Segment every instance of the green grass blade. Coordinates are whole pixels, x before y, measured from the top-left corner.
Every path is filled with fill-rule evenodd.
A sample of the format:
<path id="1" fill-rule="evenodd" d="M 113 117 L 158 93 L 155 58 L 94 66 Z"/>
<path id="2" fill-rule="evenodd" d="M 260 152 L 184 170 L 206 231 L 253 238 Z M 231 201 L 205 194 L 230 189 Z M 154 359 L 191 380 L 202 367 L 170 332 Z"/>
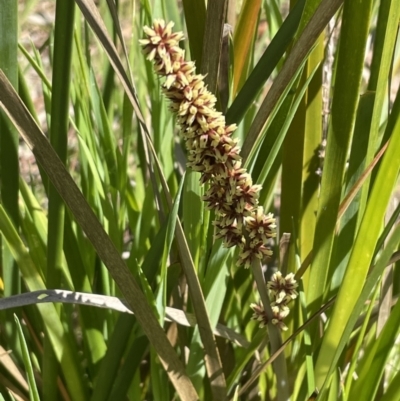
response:
<path id="1" fill-rule="evenodd" d="M 39 121 L 38 118 L 35 108 L 33 100 L 29 92 L 28 84 L 23 73 L 19 67 L 18 74 L 18 92 L 21 98 L 28 109 L 36 121 Z"/>
<path id="2" fill-rule="evenodd" d="M 321 92 L 322 82 L 322 62 L 324 57 L 323 42 L 323 34 L 315 42 L 315 46 L 308 58 L 303 74 L 299 80 L 300 87 L 312 75 L 306 95 L 301 97 L 298 107 L 285 139 L 282 152 L 282 179 L 281 212 L 280 233 L 288 232 L 292 234 L 288 263 L 286 268 L 288 272 L 295 272 L 297 268 L 295 251 L 296 243 L 299 250 L 300 256 L 308 254 L 312 247 L 315 225 L 315 212 L 317 208 L 317 190 L 319 181 L 316 171 L 318 165 L 316 152 L 322 138 L 322 126 L 321 122 L 322 96 Z M 296 42 L 320 4 L 322 0 L 308 0 L 305 4 L 295 39 Z M 293 149 L 298 149 L 294 153 Z"/>
<path id="3" fill-rule="evenodd" d="M 15 224 L 18 224 L 19 215 L 18 206 L 18 178 L 19 172 L 18 149 L 18 135 L 2 111 L 0 113 L 0 169 L 1 173 L 0 188 L 1 200 L 4 206 L 12 218 Z M 18 87 L 18 64 L 17 60 L 18 40 L 18 5 L 16 1 L 12 0 L 5 1 L 0 1 L 0 68 L 5 74 L 16 90 Z M 8 262 L 5 268 L 10 270 L 11 276 L 15 270 Z M 8 283 L 10 290 L 15 284 L 11 283 Z"/>
<path id="4" fill-rule="evenodd" d="M 177 240 L 180 245 L 180 254 L 183 266 L 185 264 L 185 273 L 188 280 L 191 293 L 191 299 L 195 312 L 200 334 L 206 354 L 205 359 L 207 369 L 211 383 L 213 395 L 217 399 L 224 399 L 226 396 L 226 387 L 224 375 L 218 350 L 216 344 L 203 296 L 193 264 L 181 227 L 178 224 L 177 235 Z"/>
<path id="5" fill-rule="evenodd" d="M 302 33 L 287 59 L 282 69 L 276 78 L 262 104 L 251 126 L 243 145 L 241 154 L 245 161 L 252 156 L 261 136 L 264 127 L 270 115 L 280 98 L 287 88 L 287 86 L 299 71 L 304 64 L 306 57 L 312 49 L 317 39 L 331 18 L 335 13 L 341 4 L 343 0 L 323 0 L 307 26 Z"/>
<path id="6" fill-rule="evenodd" d="M 280 4 L 279 0 L 265 0 L 263 6 L 265 10 L 266 18 L 268 24 L 269 36 L 273 38 L 281 26 L 283 21 L 283 17 L 281 13 Z M 292 12 L 294 8 L 299 2 L 296 2 L 291 8 Z"/>
<path id="7" fill-rule="evenodd" d="M 260 179 L 266 174 L 268 174 L 283 143 L 282 168 L 282 179 L 281 214 L 280 233 L 293 232 L 299 232 L 298 224 L 300 223 L 301 203 L 303 188 L 303 168 L 307 169 L 306 163 L 303 159 L 304 148 L 308 142 L 312 140 L 311 132 L 305 130 L 306 118 L 306 100 L 305 96 L 310 84 L 318 78 L 315 74 L 320 71 L 318 62 L 309 73 L 307 77 L 303 77 L 299 83 L 295 100 L 290 111 L 287 115 L 284 123 L 276 141 L 273 146 L 261 173 Z M 295 271 L 295 265 L 293 259 L 289 264 L 289 272 Z M 292 151 L 294 147 L 298 150 L 294 156 Z M 313 225 L 307 222 L 307 226 L 311 228 Z M 315 149 L 313 149 L 312 156 L 315 152 Z M 302 239 L 299 243 L 303 244 Z M 316 213 L 313 209 L 312 213 Z"/>
<path id="8" fill-rule="evenodd" d="M 117 149 L 115 136 L 110 125 L 110 122 L 106 113 L 106 109 L 99 89 L 95 80 L 93 70 L 90 73 L 90 79 L 91 99 L 93 106 L 93 111 L 96 117 L 95 119 L 98 125 L 98 133 L 100 141 L 99 145 L 103 153 L 102 155 L 106 163 L 107 170 L 107 174 L 109 177 L 109 182 L 114 188 L 118 188 L 118 178 L 116 149 Z"/>
<path id="9" fill-rule="evenodd" d="M 178 211 L 183 187 L 185 181 L 185 177 L 182 177 L 181 183 L 171 211 L 168 220 L 165 242 L 164 244 L 161 262 L 161 268 L 159 274 L 159 285 L 157 289 L 156 296 L 156 302 L 158 313 L 160 317 L 160 322 L 163 326 L 165 315 L 165 309 L 167 305 L 167 266 L 173 240 L 174 239 L 176 223 L 178 218 Z"/>
<path id="10" fill-rule="evenodd" d="M 217 89 L 218 75 L 221 56 L 222 40 L 226 12 L 228 1 L 226 0 L 217 0 L 208 3 L 207 8 L 202 51 L 201 66 L 200 70 L 203 75 L 206 75 L 205 82 L 207 84 L 210 91 L 215 94 Z"/>
<path id="11" fill-rule="evenodd" d="M 284 138 L 281 137 L 282 133 L 288 129 L 283 130 L 284 125 L 287 123 L 289 114 L 292 109 L 294 99 L 296 98 L 294 92 L 289 92 L 285 97 L 276 114 L 266 128 L 265 137 L 259 151 L 259 155 L 264 155 L 256 158 L 252 172 L 252 176 L 257 179 L 257 183 L 263 185 L 263 188 L 260 193 L 260 204 L 268 204 L 267 198 L 268 199 L 273 191 L 282 162 L 282 145 Z"/>
<path id="12" fill-rule="evenodd" d="M 339 337 L 341 337 L 331 361 L 331 363 L 327 377 L 331 375 L 335 368 L 340 356 L 352 333 L 353 328 L 361 314 L 367 300 L 371 292 L 378 282 L 381 275 L 388 264 L 393 253 L 396 249 L 400 241 L 400 225 L 397 225 L 394 229 L 392 234 L 387 242 L 386 246 L 367 279 L 362 292 L 355 305 L 351 316 L 344 330 L 341 332 Z M 323 392 L 327 391 L 327 381 L 324 387 Z"/>
<path id="13" fill-rule="evenodd" d="M 43 320 L 45 331 L 50 340 L 58 362 L 62 367 L 70 394 L 74 399 L 83 401 L 87 399 L 87 390 L 83 383 L 83 374 L 80 370 L 79 365 L 74 358 L 75 354 L 69 337 L 65 335 L 65 332 L 55 307 L 50 303 L 45 305 L 39 305 L 38 309 Z M 32 262 L 29 254 L 1 204 L 0 205 L 0 230 L 4 236 L 20 269 L 21 274 L 28 288 L 32 291 L 46 289 L 45 284 L 40 273 Z"/>
<path id="14" fill-rule="evenodd" d="M 361 364 L 356 356 L 359 355 L 362 346 L 368 336 L 366 336 L 367 331 L 374 305 L 378 295 L 380 285 L 382 281 L 382 277 L 378 283 L 370 299 L 370 304 L 367 308 L 366 312 L 363 316 L 363 321 L 360 329 L 356 336 L 358 337 L 353 349 L 353 357 L 350 362 L 345 384 L 344 389 L 346 395 L 349 396 L 350 390 L 354 388 L 353 384 L 355 384 L 353 378 L 357 368 L 357 376 L 359 376 L 358 372 L 364 369 L 365 363 L 364 361 L 368 358 L 363 358 Z M 361 352 L 370 353 L 371 349 L 369 346 L 366 351 L 365 349 Z"/>
<path id="15" fill-rule="evenodd" d="M 398 385 L 400 378 L 400 372 L 397 372 L 397 373 L 392 379 L 385 393 L 380 399 L 380 401 L 397 401 L 400 397 L 400 386 Z"/>
<path id="16" fill-rule="evenodd" d="M 340 338 L 343 331 L 351 315 L 356 302 L 362 290 L 380 233 L 378 228 L 383 220 L 388 203 L 398 176 L 400 163 L 400 155 L 398 151 L 400 144 L 400 118 L 396 116 L 397 121 L 392 134 L 389 145 L 383 158 L 370 196 L 350 258 L 332 315 L 330 323 L 324 337 L 318 359 L 316 368 L 317 386 L 321 387 L 324 381 Z"/>
<path id="17" fill-rule="evenodd" d="M 250 58 L 250 51 L 256 30 L 261 4 L 261 0 L 247 0 L 242 3 L 242 8 L 235 28 L 234 39 L 234 71 L 232 95 L 235 97 L 237 93 L 241 88 L 247 77 Z"/>
<path id="18" fill-rule="evenodd" d="M 67 152 L 67 139 L 69 115 L 69 97 L 70 75 L 75 3 L 71 2 L 56 2 L 56 8 L 54 42 L 52 85 L 51 110 L 50 142 L 63 163 L 66 164 Z M 60 287 L 63 260 L 64 222 L 64 203 L 54 187 L 50 184 L 48 191 L 48 234 L 46 284 L 51 288 Z M 44 401 L 54 400 L 57 396 L 57 386 L 58 364 L 49 338 L 47 336 L 44 341 L 43 364 L 43 397 Z"/>
<path id="19" fill-rule="evenodd" d="M 120 315 L 114 328 L 113 333 L 108 343 L 107 351 L 101 363 L 94 385 L 91 401 L 106 401 L 111 392 L 116 377 L 118 377 L 118 371 L 123 358 L 124 353 L 130 337 L 133 331 L 135 320 L 132 316 Z"/>
<path id="20" fill-rule="evenodd" d="M 205 360 L 207 372 L 211 383 L 211 388 L 213 395 L 217 399 L 222 399 L 226 397 L 225 380 L 221 364 L 219 352 L 217 348 L 213 331 L 219 313 L 219 309 L 218 305 L 210 305 L 207 293 L 203 296 L 199 283 L 199 279 L 196 274 L 186 242 L 180 224 L 177 225 L 177 238 L 181 260 L 188 282 L 191 300 L 195 313 L 198 325 L 199 333 L 205 352 Z M 223 282 L 226 276 L 225 269 L 220 268 L 221 258 L 217 256 L 218 264 L 218 268 L 213 271 L 213 276 L 219 271 L 217 282 L 221 284 L 220 294 L 216 296 L 215 300 L 219 299 L 221 307 L 223 299 L 224 287 Z M 205 292 L 208 288 L 212 294 L 211 289 L 216 283 L 208 281 L 208 286 L 206 279 L 205 288 Z M 199 356 L 194 349 L 192 358 L 199 360 Z M 223 260 L 226 256 L 226 250 L 222 250 L 218 255 L 222 255 Z M 193 340 L 198 347 L 199 353 L 201 349 L 199 341 Z M 198 364 L 195 370 L 198 371 Z"/>
<path id="21" fill-rule="evenodd" d="M 137 283 L 128 269 L 120 254 L 106 233 L 78 188 L 58 158 L 40 130 L 27 112 L 17 95 L 12 89 L 0 70 L 0 101 L 7 109 L 8 115 L 19 128 L 21 133 L 32 149 L 38 161 L 47 173 L 50 179 L 70 209 L 78 223 L 82 228 L 95 248 L 99 256 L 106 266 L 141 324 L 146 334 L 162 360 L 177 391 L 183 400 L 197 400 L 197 395 L 189 379 L 184 372 L 182 364 L 167 338 L 163 330 L 158 323 Z"/>
<path id="22" fill-rule="evenodd" d="M 324 48 L 323 44 L 324 36 L 322 34 L 310 56 L 307 65 L 307 76 L 313 76 L 308 87 L 307 94 L 307 107 L 305 117 L 305 131 L 306 133 L 304 145 L 302 173 L 302 188 L 301 223 L 301 227 L 299 233 L 301 239 L 300 244 L 300 254 L 303 259 L 312 249 L 315 231 L 315 225 L 313 222 L 318 205 L 318 196 L 319 178 L 317 174 L 317 170 L 319 166 L 318 151 L 322 137 L 322 126 L 320 118 L 322 107 L 322 61 L 324 57 Z"/>
<path id="23" fill-rule="evenodd" d="M 303 12 L 301 16 L 301 20 L 300 22 L 298 31 L 297 31 L 295 40 L 297 40 L 308 23 L 312 17 L 318 7 L 321 3 L 321 0 L 306 0 L 306 1 Z M 294 1 L 291 1 L 291 5 L 293 5 Z"/>
<path id="24" fill-rule="evenodd" d="M 299 90 L 296 99 L 288 112 L 285 109 L 285 119 L 283 124 L 272 146 L 258 177 L 257 182 L 261 184 L 265 182 L 270 174 L 271 170 L 276 159 L 280 151 L 284 140 L 288 131 L 288 129 L 293 120 L 295 114 L 303 97 L 306 92 L 309 85 L 317 69 L 314 69 L 310 74 L 308 78 Z M 262 154 L 263 158 L 266 155 Z M 262 160 L 261 156 L 259 159 Z"/>
<path id="25" fill-rule="evenodd" d="M 387 89 L 386 85 L 391 69 L 398 29 L 398 21 L 400 14 L 400 4 L 399 0 L 391 0 L 380 4 L 377 26 L 377 30 L 373 53 L 373 58 L 371 64 L 371 73 L 368 85 L 368 90 L 377 91 L 376 96 L 375 107 L 371 127 L 371 133 L 378 132 L 380 120 L 380 115 L 382 112 L 382 108 L 386 95 Z"/>
<path id="26" fill-rule="evenodd" d="M 22 224 L 23 233 L 25 236 L 31 254 L 34 256 L 35 250 L 36 248 L 41 256 L 36 259 L 33 257 L 32 258 L 35 263 L 39 268 L 43 277 L 45 273 L 47 240 L 47 220 L 45 212 L 34 195 L 26 182 L 21 179 L 20 182 L 20 191 L 22 199 L 24 202 L 24 209 Z M 62 273 L 63 283 L 66 288 L 73 290 L 74 286 L 71 276 L 74 270 L 69 270 L 63 258 L 62 269 Z M 31 225 L 30 229 L 25 228 L 23 224 L 28 222 Z"/>
<path id="27" fill-rule="evenodd" d="M 152 351 L 150 352 L 151 356 L 150 358 L 151 368 L 151 374 L 150 372 L 151 377 L 152 393 L 154 395 L 154 399 L 161 401 L 170 401 L 171 397 L 169 389 L 169 385 L 167 377 L 164 371 L 157 368 L 157 365 L 159 365 L 159 361 L 157 359 L 157 355 Z"/>
<path id="28" fill-rule="evenodd" d="M 204 0 L 183 0 L 183 8 L 185 16 L 186 25 L 188 32 L 188 36 L 190 48 L 190 56 L 191 60 L 196 61 L 196 65 L 198 70 L 202 64 L 202 60 L 203 42 L 205 27 L 206 19 L 206 6 Z"/>
<path id="29" fill-rule="evenodd" d="M 25 371 L 27 375 L 29 385 L 30 401 L 40 401 L 39 393 L 37 388 L 31 361 L 29 355 L 29 351 L 25 339 L 22 329 L 21 325 L 17 316 L 14 315 L 15 322 L 17 326 L 18 337 L 21 345 L 21 349 L 22 349 L 25 368 Z"/>
<path id="30" fill-rule="evenodd" d="M 362 4 L 346 3 L 343 12 L 343 22 L 341 32 L 341 38 L 338 56 L 338 69 L 336 73 L 334 96 L 332 102 L 332 114 L 328 134 L 328 138 L 321 185 L 321 189 L 313 249 L 314 258 L 310 271 L 310 281 L 307 290 L 307 300 L 309 305 L 313 304 L 310 312 L 316 311 L 322 303 L 322 294 L 325 287 L 331 255 L 339 205 L 342 192 L 342 185 L 350 141 L 352 137 L 357 107 L 359 99 L 359 92 L 364 62 L 365 44 L 367 40 L 372 1 L 366 0 Z M 357 50 L 354 49 L 353 43 L 358 43 Z"/>
<path id="31" fill-rule="evenodd" d="M 237 381 L 241 373 L 249 360 L 257 350 L 260 346 L 263 341 L 265 341 L 265 331 L 261 330 L 257 330 L 248 348 L 248 352 L 242 354 L 241 358 L 238 358 L 235 366 L 233 370 L 227 379 L 228 388 L 230 392 Z"/>
<path id="32" fill-rule="evenodd" d="M 398 36 L 398 23 L 400 16 L 400 0 L 393 0 L 382 3 L 379 8 L 379 12 L 377 28 L 377 35 L 373 51 L 373 58 L 371 66 L 371 74 L 367 89 L 375 93 L 373 112 L 372 112 L 367 155 L 366 158 L 368 163 L 374 156 L 383 139 L 383 131 L 379 129 L 382 121 L 382 117 L 386 117 L 389 108 L 387 107 L 388 99 L 388 85 L 391 81 L 390 77 L 392 72 L 393 64 L 393 58 L 396 48 L 396 43 Z M 364 186 L 361 197 L 361 211 L 364 210 L 366 200 L 368 196 L 370 188 L 369 179 Z M 373 182 L 375 178 L 375 173 L 371 177 Z"/>
<path id="33" fill-rule="evenodd" d="M 229 254 L 228 250 L 221 246 L 220 240 L 215 243 L 208 261 L 206 273 L 202 286 L 209 320 L 212 329 L 214 329 L 220 316 L 227 289 L 227 281 L 229 273 L 228 266 L 232 263 L 232 259 L 228 258 Z M 189 373 L 199 388 L 203 386 L 202 379 L 204 368 L 201 362 L 202 356 L 200 351 L 202 347 L 201 341 L 202 337 L 198 329 L 196 329 L 192 337 L 190 349 L 195 351 L 190 354 L 187 367 Z"/>
<path id="34" fill-rule="evenodd" d="M 19 226 L 19 216 L 18 199 L 19 183 L 18 134 L 2 110 L 0 112 L 0 200 L 15 225 Z M 18 61 L 17 57 L 18 45 L 18 2 L 14 0 L 4 0 L 0 2 L 0 70 L 4 71 L 14 88 L 18 89 Z M 4 292 L 4 296 L 16 294 L 20 291 L 21 284 L 18 269 L 8 248 L 6 242 L 0 237 L 0 263 L 2 275 L 0 280 L 0 284 Z M 12 314 L 6 312 L 1 315 L 1 320 L 4 321 L 4 334 L 11 348 L 15 349 L 16 354 L 20 356 L 20 349 L 19 344 L 15 335 L 15 327 L 12 323 Z"/>
<path id="35" fill-rule="evenodd" d="M 182 199 L 184 230 L 188 245 L 193 259 L 194 265 L 199 272 L 199 263 L 202 251 L 207 252 L 205 248 L 204 239 L 202 235 L 204 230 L 204 224 L 205 212 L 204 203 L 201 199 L 204 192 L 203 188 L 199 183 L 199 173 L 191 171 L 188 171 L 185 176 L 185 184 Z"/>
<path id="36" fill-rule="evenodd" d="M 121 368 L 115 381 L 110 395 L 108 401 L 120 400 L 124 398 L 129 391 L 129 388 L 131 384 L 135 374 L 140 373 L 140 366 L 141 362 L 144 358 L 148 351 L 148 339 L 144 336 L 139 336 L 133 341 L 129 350 L 126 355 L 123 366 Z M 132 397 L 130 398 L 134 400 L 138 398 Z"/>
<path id="37" fill-rule="evenodd" d="M 361 192 L 358 189 L 351 202 L 347 202 L 347 196 L 354 192 L 354 187 L 365 172 L 366 164 L 366 155 L 368 143 L 368 139 L 365 134 L 369 130 L 375 94 L 368 92 L 360 97 L 350 153 L 349 163 L 346 174 L 346 186 L 344 192 L 345 196 L 344 200 L 348 206 L 344 214 L 340 218 L 340 230 L 338 239 L 335 241 L 335 245 L 332 256 L 331 269 L 328 276 L 332 277 L 331 284 L 331 289 L 337 289 L 342 281 L 344 270 L 347 264 L 349 255 L 355 236 L 356 231 L 358 230 L 362 215 L 360 211 Z"/>
<path id="38" fill-rule="evenodd" d="M 349 401 L 354 398 L 397 400 L 397 371 L 399 347 L 391 345 L 400 316 L 395 301 L 400 290 L 399 205 L 391 217 L 393 199 L 398 199 L 398 174 L 388 170 L 389 154 L 394 168 L 397 163 L 400 98 L 397 79 L 400 55 L 396 39 L 400 0 L 291 0 L 219 1 L 197 0 L 144 0 L 126 2 L 78 0 L 63 7 L 79 6 L 74 19 L 72 63 L 68 62 L 71 75 L 66 103 L 69 112 L 66 169 L 44 136 L 52 135 L 52 102 L 56 101 L 52 82 L 59 70 L 53 45 L 62 53 L 65 45 L 54 36 L 54 29 L 68 25 L 67 18 L 60 21 L 57 3 L 49 8 L 37 0 L 26 0 L 19 17 L 19 89 L 25 108 L 0 71 L 0 109 L 23 136 L 19 139 L 19 224 L 13 232 L 11 214 L 0 201 L 0 228 L 4 246 L 10 249 L 9 260 L 15 264 L 15 290 L 7 283 L 5 290 L 18 295 L 4 297 L 2 280 L 12 271 L 0 263 L 0 355 L 0 393 L 9 401 L 14 397 L 29 400 L 28 381 L 13 373 L 26 371 L 14 318 L 5 314 L 15 307 L 24 318 L 23 329 L 40 396 L 49 399 L 106 401 L 156 399 L 164 400 L 249 399 L 293 401 Z M 270 241 L 275 255 L 253 274 L 235 264 L 238 250 L 225 249 L 214 234 L 214 212 L 205 207 L 202 197 L 209 184 L 201 185 L 196 172 L 187 171 L 187 150 L 179 135 L 158 77 L 142 53 L 143 25 L 150 25 L 156 17 L 175 24 L 173 31 L 183 31 L 187 38 L 178 45 L 197 62 L 197 73 L 207 72 L 208 88 L 216 92 L 218 110 L 228 113 L 225 122 L 239 124 L 233 138 L 245 146 L 242 164 L 252 176 L 253 183 L 261 184 L 257 203 L 277 215 L 278 230 L 292 233 Z M 288 330 L 278 334 L 276 326 L 260 329 L 250 306 L 261 299 L 269 305 L 262 273 L 267 281 L 275 270 L 296 272 L 300 295 L 285 321 Z M 51 180 L 66 200 L 62 248 L 60 252 L 57 290 L 50 290 L 46 281 L 48 241 L 48 190 Z M 392 293 L 384 315 L 397 314 L 388 336 L 381 334 L 382 306 L 374 297 L 388 292 L 379 286 L 383 272 L 393 269 Z M 331 199 L 337 210 L 327 224 L 320 200 L 322 179 L 322 200 Z M 314 303 L 308 300 L 311 283 L 317 284 Z M 338 199 L 327 195 L 331 185 L 337 188 Z M 330 140 L 330 151 L 320 141 L 322 136 Z M 325 242 L 324 233 L 329 235 L 327 248 L 316 249 Z M 43 379 L 54 386 L 42 389 Z M 34 154 L 21 142 L 25 138 Z M 35 116 L 36 126 L 25 109 Z"/>
<path id="39" fill-rule="evenodd" d="M 140 127 L 139 131 L 141 135 L 141 145 L 146 166 L 149 172 L 154 194 L 156 197 L 160 219 L 163 219 L 164 212 L 162 209 L 163 205 L 159 197 L 159 193 L 153 169 L 149 158 L 148 141 L 150 141 L 150 131 L 146 124 L 141 110 L 138 101 L 136 90 L 124 68 L 122 62 L 114 45 L 107 32 L 107 30 L 96 6 L 92 0 L 76 0 L 76 1 L 87 21 L 95 33 L 103 47 L 111 64 L 115 71 L 136 114 Z"/>
<path id="40" fill-rule="evenodd" d="M 293 8 L 277 33 L 274 37 L 266 50 L 237 95 L 234 101 L 228 110 L 226 116 L 226 120 L 229 124 L 234 123 L 239 124 L 246 112 L 250 107 L 260 90 L 262 86 L 270 76 L 278 64 L 294 36 L 299 24 L 305 0 L 299 0 Z"/>

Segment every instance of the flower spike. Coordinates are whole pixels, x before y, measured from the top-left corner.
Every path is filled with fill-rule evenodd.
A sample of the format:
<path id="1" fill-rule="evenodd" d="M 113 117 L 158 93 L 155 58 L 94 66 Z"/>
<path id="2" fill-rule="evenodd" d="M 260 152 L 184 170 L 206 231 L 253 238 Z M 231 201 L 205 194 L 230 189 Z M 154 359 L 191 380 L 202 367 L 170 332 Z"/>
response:
<path id="1" fill-rule="evenodd" d="M 185 60 L 185 51 L 179 47 L 179 41 L 183 39 L 183 32 L 172 32 L 173 22 L 166 23 L 162 19 L 154 20 L 153 27 L 144 27 L 145 38 L 140 41 L 144 55 L 153 63 L 156 74 L 165 78 L 162 88 L 163 93 L 170 101 L 170 109 L 177 117 L 177 122 L 188 153 L 187 166 L 201 174 L 200 183 L 209 183 L 209 188 L 203 198 L 208 208 L 216 211 L 216 221 L 213 223 L 216 229 L 216 238 L 222 238 L 226 247 L 239 246 L 240 250 L 238 264 L 248 268 L 255 259 L 265 260 L 273 254 L 267 243 L 275 234 L 275 220 L 271 214 L 264 215 L 264 209 L 257 204 L 261 186 L 255 185 L 246 169 L 241 167 L 240 149 L 232 135 L 237 128 L 235 124 L 227 125 L 223 114 L 215 110 L 216 98 L 206 87 L 203 75 L 195 74 L 195 63 Z"/>

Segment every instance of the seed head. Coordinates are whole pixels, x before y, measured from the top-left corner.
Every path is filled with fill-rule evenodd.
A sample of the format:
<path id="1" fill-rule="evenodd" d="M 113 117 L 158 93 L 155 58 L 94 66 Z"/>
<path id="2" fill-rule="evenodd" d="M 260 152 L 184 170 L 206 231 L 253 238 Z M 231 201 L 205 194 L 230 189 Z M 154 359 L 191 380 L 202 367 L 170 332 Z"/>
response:
<path id="1" fill-rule="evenodd" d="M 270 257 L 272 253 L 268 246 L 269 239 L 275 236 L 275 220 L 271 214 L 265 215 L 263 208 L 258 206 L 258 199 L 261 186 L 253 184 L 251 177 L 241 163 L 240 149 L 232 135 L 237 128 L 235 124 L 227 125 L 223 114 L 215 109 L 217 99 L 207 88 L 204 82 L 204 76 L 195 73 L 195 63 L 185 60 L 185 51 L 179 47 L 179 41 L 183 39 L 182 32 L 172 32 L 173 22 L 166 23 L 162 20 L 155 20 L 152 27 L 144 27 L 145 38 L 140 41 L 144 53 L 153 64 L 156 74 L 166 78 L 161 89 L 170 102 L 170 109 L 176 116 L 180 134 L 185 143 L 187 151 L 187 166 L 201 174 L 200 183 L 210 185 L 203 198 L 208 208 L 216 211 L 216 221 L 213 223 L 216 229 L 216 238 L 222 238 L 226 247 L 239 246 L 240 250 L 238 264 L 248 268 L 255 259 L 263 260 Z"/>

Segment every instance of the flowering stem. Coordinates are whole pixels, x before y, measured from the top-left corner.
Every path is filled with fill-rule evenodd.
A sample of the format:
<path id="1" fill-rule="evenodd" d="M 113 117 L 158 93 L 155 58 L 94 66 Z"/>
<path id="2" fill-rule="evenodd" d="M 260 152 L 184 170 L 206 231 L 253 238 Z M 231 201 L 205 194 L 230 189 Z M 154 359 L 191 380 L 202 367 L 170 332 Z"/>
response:
<path id="1" fill-rule="evenodd" d="M 187 166 L 201 174 L 200 183 L 208 186 L 203 199 L 208 209 L 215 211 L 216 218 L 214 222 L 216 238 L 222 238 L 225 247 L 237 246 L 240 250 L 237 264 L 248 268 L 252 265 L 254 275 L 267 317 L 272 353 L 282 345 L 279 330 L 286 327 L 282 321 L 289 311 L 287 303 L 295 297 L 295 282 L 291 276 L 282 278 L 281 273 L 271 285 L 275 298 L 271 309 L 266 286 L 261 269 L 261 262 L 268 259 L 273 254 L 268 244 L 269 240 L 275 236 L 275 219 L 271 213 L 265 214 L 263 207 L 259 206 L 258 199 L 261 186 L 254 184 L 250 175 L 242 165 L 242 159 L 237 141 L 232 135 L 237 125 L 227 125 L 223 114 L 215 109 L 217 99 L 207 88 L 203 75 L 195 75 L 195 63 L 185 60 L 185 53 L 179 46 L 179 42 L 183 37 L 183 32 L 172 32 L 173 22 L 167 24 L 162 20 L 155 20 L 152 27 L 144 27 L 145 38 L 140 41 L 148 60 L 152 61 L 157 75 L 165 78 L 162 88 L 163 93 L 170 101 L 170 109 L 176 116 L 179 129 L 187 151 Z M 287 401 L 288 395 L 286 360 L 281 354 L 274 363 L 278 385 L 278 401 Z"/>
<path id="2" fill-rule="evenodd" d="M 273 318 L 273 314 L 262 269 L 260 261 L 253 261 L 252 265 L 252 271 L 268 321 L 267 328 L 271 347 L 270 351 L 272 356 L 282 345 L 282 340 L 279 327 L 272 323 Z M 289 396 L 288 379 L 286 361 L 284 353 L 281 353 L 273 363 L 274 370 L 277 380 L 277 401 L 289 401 Z"/>
<path id="3" fill-rule="evenodd" d="M 216 238 L 222 238 L 225 247 L 239 246 L 240 250 L 237 264 L 248 268 L 254 259 L 263 260 L 267 259 L 273 254 L 268 245 L 269 239 L 275 236 L 275 220 L 271 213 L 265 214 L 263 207 L 259 206 L 258 199 L 261 186 L 254 184 L 250 175 L 243 166 L 237 141 L 232 135 L 237 125 L 227 125 L 223 114 L 215 109 L 217 99 L 207 88 L 203 75 L 195 74 L 195 63 L 185 60 L 185 53 L 179 46 L 179 42 L 183 37 L 183 32 L 172 32 L 173 22 L 167 24 L 162 20 L 155 20 L 152 27 L 144 27 L 145 39 L 139 40 L 148 59 L 152 61 L 157 75 L 165 78 L 162 88 L 163 93 L 170 101 L 170 109 L 176 116 L 179 129 L 187 150 L 187 166 L 201 174 L 200 184 L 208 183 L 208 189 L 203 197 L 206 207 L 215 211 L 216 219 L 213 223 L 216 228 Z"/>

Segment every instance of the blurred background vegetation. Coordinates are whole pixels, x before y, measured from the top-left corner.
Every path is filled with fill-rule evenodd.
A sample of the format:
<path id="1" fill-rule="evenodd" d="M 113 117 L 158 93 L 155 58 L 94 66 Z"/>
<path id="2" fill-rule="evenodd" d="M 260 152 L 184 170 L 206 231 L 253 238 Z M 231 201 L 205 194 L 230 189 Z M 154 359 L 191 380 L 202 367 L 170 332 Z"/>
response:
<path id="1" fill-rule="evenodd" d="M 0 228 L 1 238 L 0 399 L 9 400 L 266 400 L 368 400 L 399 401 L 400 362 L 399 343 L 400 313 L 399 191 L 400 143 L 400 42 L 399 38 L 400 0 L 231 0 L 41 1 L 0 0 Z M 151 25 L 155 17 L 174 22 L 176 31 L 184 31 L 186 39 L 180 43 L 218 98 L 218 109 L 224 112 L 228 123 L 238 123 L 237 135 L 246 167 L 257 184 L 263 185 L 259 203 L 278 217 L 278 230 L 273 257 L 263 269 L 266 281 L 276 270 L 297 275 L 300 293 L 287 320 L 288 330 L 276 336 L 253 320 L 250 304 L 260 301 L 252 272 L 236 266 L 236 250 L 222 248 L 221 240 L 213 240 L 213 214 L 204 207 L 198 173 L 186 171 L 186 156 L 158 80 L 139 48 L 144 25 Z"/>

